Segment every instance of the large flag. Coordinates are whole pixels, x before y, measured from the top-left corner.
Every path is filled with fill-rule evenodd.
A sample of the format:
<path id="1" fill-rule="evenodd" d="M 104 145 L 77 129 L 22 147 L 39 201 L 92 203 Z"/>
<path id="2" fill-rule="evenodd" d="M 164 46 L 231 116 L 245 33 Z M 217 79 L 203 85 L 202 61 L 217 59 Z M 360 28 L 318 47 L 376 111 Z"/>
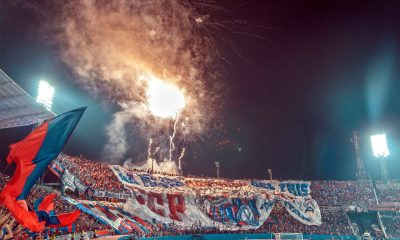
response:
<path id="1" fill-rule="evenodd" d="M 13 176 L 0 194 L 0 202 L 8 208 L 19 223 L 34 232 L 40 232 L 44 227 L 45 222 L 39 223 L 35 211 L 29 211 L 25 199 L 36 182 L 44 172 L 53 159 L 57 157 L 60 152 L 75 128 L 86 108 L 80 108 L 62 114 L 46 121 L 33 131 L 23 140 L 10 146 L 10 152 L 7 158 L 7 164 L 16 163 L 16 169 Z"/>
<path id="2" fill-rule="evenodd" d="M 34 204 L 34 209 L 37 215 L 40 222 L 45 220 L 47 226 L 54 228 L 68 227 L 74 223 L 76 219 L 80 216 L 80 211 L 76 210 L 69 213 L 65 213 L 56 215 L 55 211 L 54 200 L 57 195 L 55 194 L 50 194 L 45 197 L 41 197 L 36 200 Z"/>

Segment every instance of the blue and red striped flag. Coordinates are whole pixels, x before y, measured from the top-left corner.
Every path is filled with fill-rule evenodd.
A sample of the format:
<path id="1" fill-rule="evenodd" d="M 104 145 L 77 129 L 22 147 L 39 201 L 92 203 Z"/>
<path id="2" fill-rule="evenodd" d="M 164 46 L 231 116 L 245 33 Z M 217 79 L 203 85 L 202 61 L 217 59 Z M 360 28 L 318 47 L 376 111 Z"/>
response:
<path id="1" fill-rule="evenodd" d="M 25 200 L 34 185 L 47 168 L 54 158 L 58 156 L 83 114 L 86 108 L 80 108 L 64 113 L 46 121 L 33 131 L 25 138 L 21 141 L 10 146 L 10 151 L 7 160 L 7 164 L 16 163 L 16 169 L 13 176 L 0 194 L 0 202 L 8 208 L 18 222 L 33 232 L 39 232 L 43 230 L 45 222 L 39 222 L 37 217 L 35 211 L 29 211 Z"/>
<path id="2" fill-rule="evenodd" d="M 54 199 L 58 196 L 54 193 L 43 197 L 41 197 L 36 200 L 34 204 L 34 209 L 38 217 L 39 222 L 44 221 L 46 222 L 46 226 L 48 226 L 52 228 L 56 228 L 67 227 L 73 224 L 77 219 L 80 215 L 80 210 L 77 210 L 67 213 L 56 215 L 55 210 Z"/>

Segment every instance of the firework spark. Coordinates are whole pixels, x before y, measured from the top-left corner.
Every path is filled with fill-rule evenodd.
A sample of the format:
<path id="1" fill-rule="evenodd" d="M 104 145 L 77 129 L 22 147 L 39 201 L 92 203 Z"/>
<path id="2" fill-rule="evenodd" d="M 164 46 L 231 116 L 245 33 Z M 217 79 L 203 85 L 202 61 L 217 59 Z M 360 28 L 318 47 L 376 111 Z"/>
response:
<path id="1" fill-rule="evenodd" d="M 129 157 L 135 159 L 134 163 L 147 160 L 145 150 L 135 156 L 128 156 L 131 142 L 129 142 L 132 125 L 136 125 L 140 132 L 134 139 L 140 138 L 144 149 L 149 140 L 147 159 L 157 157 L 161 161 L 178 158 L 180 162 L 185 152 L 185 147 L 180 153 L 180 157 L 174 155 L 175 147 L 183 147 L 179 140 L 195 142 L 197 147 L 202 145 L 197 143 L 208 128 L 213 128 L 216 109 L 222 106 L 221 99 L 227 89 L 217 78 L 218 59 L 226 59 L 215 47 L 215 41 L 227 42 L 234 50 L 238 49 L 225 33 L 247 35 L 246 28 L 257 28 L 252 22 L 221 21 L 212 14 L 216 12 L 241 6 L 248 1 L 216 1 L 156 0 L 140 1 L 118 0 L 70 0 L 68 1 L 48 1 L 56 5 L 51 9 L 60 9 L 54 13 L 54 18 L 46 21 L 55 37 L 62 59 L 75 75 L 79 84 L 89 92 L 105 102 L 119 106 L 120 110 L 114 114 L 113 119 L 106 129 L 108 140 L 102 155 L 108 161 L 121 162 Z M 171 136 L 171 119 L 175 119 L 174 128 Z M 153 148 L 159 149 L 152 153 Z"/>
<path id="2" fill-rule="evenodd" d="M 153 138 L 149 138 L 148 150 L 147 159 L 147 165 L 150 166 L 151 166 L 153 160 L 152 159 L 151 153 L 153 140 L 151 139 Z"/>
<path id="3" fill-rule="evenodd" d="M 176 145 L 175 147 L 174 139 L 176 135 L 177 128 L 177 124 L 179 120 L 180 115 L 179 113 L 176 117 L 173 127 L 173 132 L 171 136 L 169 136 L 169 160 L 171 163 L 172 159 L 172 154 L 175 149 Z"/>
<path id="4" fill-rule="evenodd" d="M 211 119 L 218 94 L 214 94 L 208 82 L 214 83 L 215 76 L 209 67 L 214 60 L 214 43 L 210 36 L 202 34 L 201 29 L 210 17 L 197 12 L 197 6 L 181 0 L 163 0 L 141 1 L 115 0 L 106 1 L 98 0 L 72 0 L 68 1 L 60 1 L 55 9 L 62 9 L 52 20 L 56 35 L 56 42 L 59 47 L 62 59 L 75 74 L 78 82 L 92 94 L 112 104 L 117 104 L 120 108 L 107 128 L 108 142 L 105 147 L 103 155 L 107 161 L 121 162 L 130 157 L 134 159 L 136 163 L 158 157 L 157 167 L 173 168 L 172 160 L 182 160 L 185 150 L 180 151 L 179 158 L 175 151 L 181 138 L 188 139 L 191 135 L 200 134 Z M 148 141 L 147 159 L 145 149 L 135 157 L 127 156 L 129 149 L 129 132 L 133 122 L 138 128 L 143 142 Z M 170 134 L 171 120 L 174 120 L 172 133 Z M 159 149 L 157 154 L 151 152 L 154 148 Z M 163 164 L 163 160 L 169 160 L 168 166 Z"/>
<path id="5" fill-rule="evenodd" d="M 181 154 L 180 155 L 178 159 L 178 169 L 181 174 L 182 172 L 182 160 L 185 154 L 186 148 L 182 148 Z"/>

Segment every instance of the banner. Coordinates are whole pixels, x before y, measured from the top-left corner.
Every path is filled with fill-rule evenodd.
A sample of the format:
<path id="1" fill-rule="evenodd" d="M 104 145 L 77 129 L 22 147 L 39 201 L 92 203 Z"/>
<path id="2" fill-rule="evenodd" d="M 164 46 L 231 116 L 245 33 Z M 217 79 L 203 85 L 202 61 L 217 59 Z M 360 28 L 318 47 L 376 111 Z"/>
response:
<path id="1" fill-rule="evenodd" d="M 62 176 L 61 180 L 64 186 L 68 187 L 69 188 L 73 191 L 75 191 L 76 187 L 74 181 L 75 183 L 74 179 L 75 181 L 75 176 L 68 171 L 68 169 L 65 169 L 64 174 Z"/>
<path id="2" fill-rule="evenodd" d="M 379 204 L 369 205 L 368 208 L 369 211 L 390 211 L 395 212 L 400 210 L 400 204 L 398 203 L 382 203 L 384 204 Z"/>
<path id="3" fill-rule="evenodd" d="M 52 164 L 49 167 L 50 171 L 52 171 L 59 179 L 63 174 L 65 169 L 62 164 L 57 161 L 57 160 L 58 159 L 54 160 Z"/>
<path id="4" fill-rule="evenodd" d="M 169 176 L 129 170 L 115 164 L 110 168 L 127 189 L 131 190 L 132 198 L 125 203 L 124 210 L 132 215 L 151 222 L 172 223 L 187 228 L 199 223 L 204 227 L 218 227 L 222 229 L 248 229 L 260 227 L 267 219 L 273 208 L 278 204 L 286 209 L 292 217 L 307 225 L 321 225 L 321 214 L 317 202 L 310 197 L 310 182 L 292 181 L 279 182 L 275 181 L 252 181 L 197 178 L 187 178 L 180 176 Z"/>
<path id="5" fill-rule="evenodd" d="M 57 176 L 61 178 L 62 183 L 73 191 L 77 190 L 81 193 L 85 194 L 88 198 L 92 198 L 93 196 L 98 197 L 111 198 L 115 198 L 125 200 L 129 198 L 130 196 L 129 194 L 109 192 L 108 191 L 104 191 L 94 190 L 87 186 L 67 169 L 59 162 L 56 159 L 49 168 Z"/>
<path id="6" fill-rule="evenodd" d="M 86 192 L 84 191 L 86 191 L 88 187 L 81 182 L 77 177 L 74 177 L 74 185 L 79 192 L 84 193 Z"/>
<path id="7" fill-rule="evenodd" d="M 130 194 L 119 193 L 104 191 L 95 190 L 94 194 L 93 196 L 101 198 L 115 198 L 125 200 L 129 198 L 130 196 Z"/>
<path id="8" fill-rule="evenodd" d="M 137 233 L 145 234 L 146 233 L 153 232 L 156 230 L 151 223 L 144 220 L 136 216 L 131 216 L 128 212 L 124 211 L 124 203 L 113 203 L 109 202 L 97 201 L 76 200 L 66 197 L 64 199 L 71 204 L 75 205 L 79 209 L 84 212 L 92 216 L 102 223 L 111 226 L 118 234 Z"/>
<path id="9" fill-rule="evenodd" d="M 71 173 L 70 173 L 68 169 L 64 169 L 64 172 L 61 178 L 61 180 L 64 186 L 69 188 L 73 191 L 77 190 L 82 193 L 87 193 L 88 187 L 84 184 L 76 177 Z"/>

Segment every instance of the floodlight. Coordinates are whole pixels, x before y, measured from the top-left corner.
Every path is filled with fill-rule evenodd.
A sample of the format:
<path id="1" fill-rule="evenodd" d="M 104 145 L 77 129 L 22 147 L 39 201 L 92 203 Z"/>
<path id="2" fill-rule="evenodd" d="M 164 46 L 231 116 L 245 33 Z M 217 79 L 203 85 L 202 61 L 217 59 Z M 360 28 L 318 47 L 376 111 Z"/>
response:
<path id="1" fill-rule="evenodd" d="M 386 158 L 390 153 L 388 147 L 386 138 L 386 134 L 377 134 L 379 135 L 375 135 L 371 136 L 371 141 L 373 153 L 374 156 L 378 158 Z"/>
<path id="2" fill-rule="evenodd" d="M 37 96 L 36 101 L 44 106 L 47 110 L 51 111 L 52 104 L 54 93 L 54 89 L 48 82 L 41 80 L 39 83 L 38 91 L 38 95 Z"/>

